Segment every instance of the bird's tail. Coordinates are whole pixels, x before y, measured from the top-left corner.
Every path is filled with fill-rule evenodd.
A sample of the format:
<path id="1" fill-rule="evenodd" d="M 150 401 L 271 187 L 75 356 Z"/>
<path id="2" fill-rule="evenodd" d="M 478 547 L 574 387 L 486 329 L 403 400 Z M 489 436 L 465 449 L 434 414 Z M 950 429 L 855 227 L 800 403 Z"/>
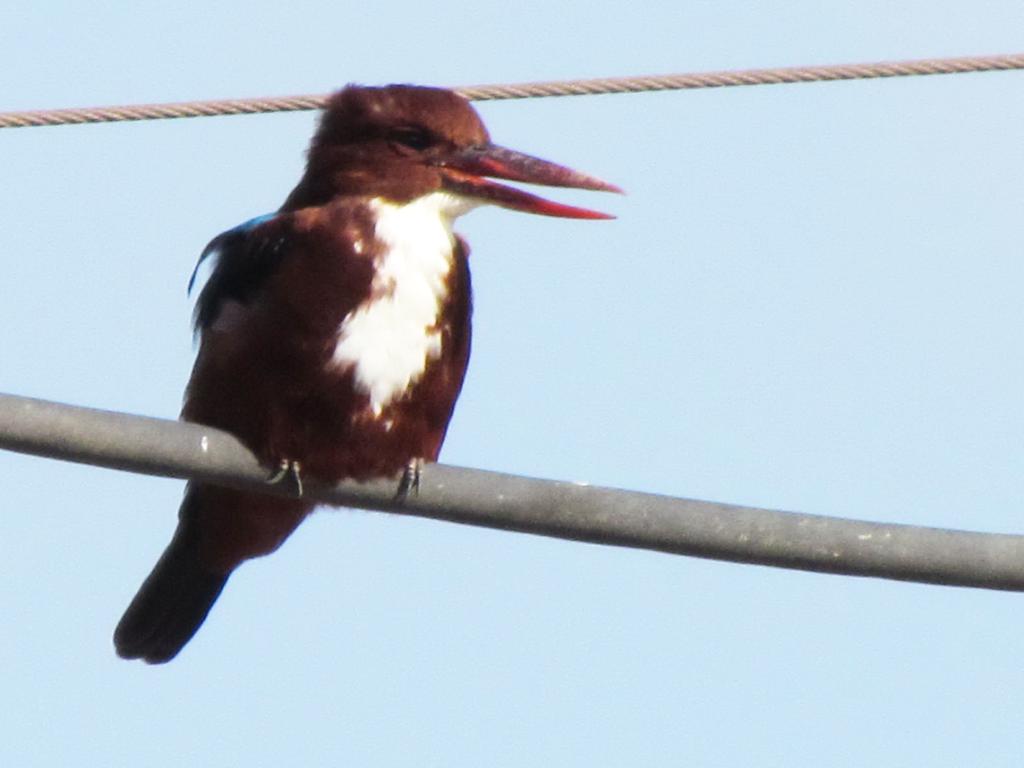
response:
<path id="1" fill-rule="evenodd" d="M 125 659 L 142 659 L 148 663 L 164 663 L 174 658 L 200 627 L 227 581 L 229 573 L 219 573 L 203 565 L 200 555 L 199 522 L 194 507 L 197 502 L 195 493 L 188 493 L 184 499 L 176 532 L 172 540 L 128 607 L 115 630 L 114 643 L 118 654 Z"/>

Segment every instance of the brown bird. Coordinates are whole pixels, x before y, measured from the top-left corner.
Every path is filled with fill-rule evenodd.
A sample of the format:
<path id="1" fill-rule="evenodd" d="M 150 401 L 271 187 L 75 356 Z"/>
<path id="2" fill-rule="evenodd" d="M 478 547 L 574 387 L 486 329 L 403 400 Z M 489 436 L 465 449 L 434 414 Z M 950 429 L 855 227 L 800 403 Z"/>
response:
<path id="1" fill-rule="evenodd" d="M 467 244 L 451 230 L 455 219 L 483 203 L 550 216 L 591 219 L 611 218 L 601 213 L 559 204 L 493 181 L 489 177 L 547 185 L 619 192 L 618 188 L 592 177 L 492 144 L 480 117 L 465 99 L 448 90 L 396 85 L 378 88 L 350 86 L 330 97 L 310 148 L 304 175 L 278 212 L 250 220 L 215 237 L 199 258 L 215 263 L 197 302 L 194 325 L 201 341 L 181 418 L 230 431 L 268 466 L 325 482 L 396 475 L 416 462 L 436 460 L 464 378 L 470 347 L 471 294 Z M 233 570 L 246 560 L 275 551 L 313 508 L 313 503 L 192 482 L 187 485 L 175 536 L 125 612 L 113 636 L 120 656 L 160 664 L 172 659 L 198 630 Z"/>

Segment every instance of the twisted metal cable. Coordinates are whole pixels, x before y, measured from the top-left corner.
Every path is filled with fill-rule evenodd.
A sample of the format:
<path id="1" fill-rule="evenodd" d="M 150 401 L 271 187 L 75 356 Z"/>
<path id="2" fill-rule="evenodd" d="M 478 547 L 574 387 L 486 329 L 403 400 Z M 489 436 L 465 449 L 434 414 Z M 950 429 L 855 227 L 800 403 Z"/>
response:
<path id="1" fill-rule="evenodd" d="M 737 70 L 699 73 L 551 81 L 529 83 L 464 86 L 452 88 L 468 99 L 478 101 L 560 96 L 611 94 L 724 87 L 899 77 L 1024 69 L 1024 53 L 1014 54 L 836 65 Z M 0 128 L 44 126 L 314 110 L 325 104 L 326 94 L 278 97 L 218 100 L 106 107 L 0 112 Z"/>

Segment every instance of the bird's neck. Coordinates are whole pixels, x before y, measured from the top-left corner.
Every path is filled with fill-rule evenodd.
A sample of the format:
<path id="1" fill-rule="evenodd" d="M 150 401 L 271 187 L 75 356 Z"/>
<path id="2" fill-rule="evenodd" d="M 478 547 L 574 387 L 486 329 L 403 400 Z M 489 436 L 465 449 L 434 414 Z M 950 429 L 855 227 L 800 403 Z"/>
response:
<path id="1" fill-rule="evenodd" d="M 445 334 L 443 312 L 447 303 L 457 247 L 452 225 L 455 218 L 473 208 L 473 203 L 446 193 L 432 193 L 402 205 L 374 197 L 367 203 L 374 221 L 374 273 L 368 295 L 343 320 L 338 330 L 331 363 L 336 370 L 352 371 L 355 387 L 368 396 L 368 406 L 373 417 L 379 416 L 388 405 L 401 398 L 420 380 L 431 363 L 441 357 Z M 358 241 L 353 244 L 357 252 L 366 247 Z"/>

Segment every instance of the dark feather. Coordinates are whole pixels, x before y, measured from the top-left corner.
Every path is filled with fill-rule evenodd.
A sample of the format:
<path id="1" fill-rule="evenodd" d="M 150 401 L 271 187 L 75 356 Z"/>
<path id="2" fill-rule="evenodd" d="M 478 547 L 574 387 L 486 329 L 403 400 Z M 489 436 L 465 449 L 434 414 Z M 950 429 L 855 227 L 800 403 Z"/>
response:
<path id="1" fill-rule="evenodd" d="M 191 486 L 182 504 L 178 528 L 171 542 L 129 606 L 115 631 L 114 640 L 118 654 L 124 658 L 140 658 L 149 663 L 163 663 L 173 658 L 196 632 L 223 588 L 229 576 L 213 571 L 204 565 L 200 556 L 200 534 L 195 506 L 196 497 Z"/>
<path id="2" fill-rule="evenodd" d="M 197 300 L 194 316 L 194 327 L 198 333 L 214 323 L 225 301 L 233 300 L 244 305 L 250 303 L 271 276 L 276 272 L 284 255 L 290 232 L 291 218 L 288 214 L 267 214 L 255 218 L 222 233 L 213 239 L 202 252 L 189 282 L 190 293 L 201 265 L 209 258 L 214 259 L 214 266 Z"/>

